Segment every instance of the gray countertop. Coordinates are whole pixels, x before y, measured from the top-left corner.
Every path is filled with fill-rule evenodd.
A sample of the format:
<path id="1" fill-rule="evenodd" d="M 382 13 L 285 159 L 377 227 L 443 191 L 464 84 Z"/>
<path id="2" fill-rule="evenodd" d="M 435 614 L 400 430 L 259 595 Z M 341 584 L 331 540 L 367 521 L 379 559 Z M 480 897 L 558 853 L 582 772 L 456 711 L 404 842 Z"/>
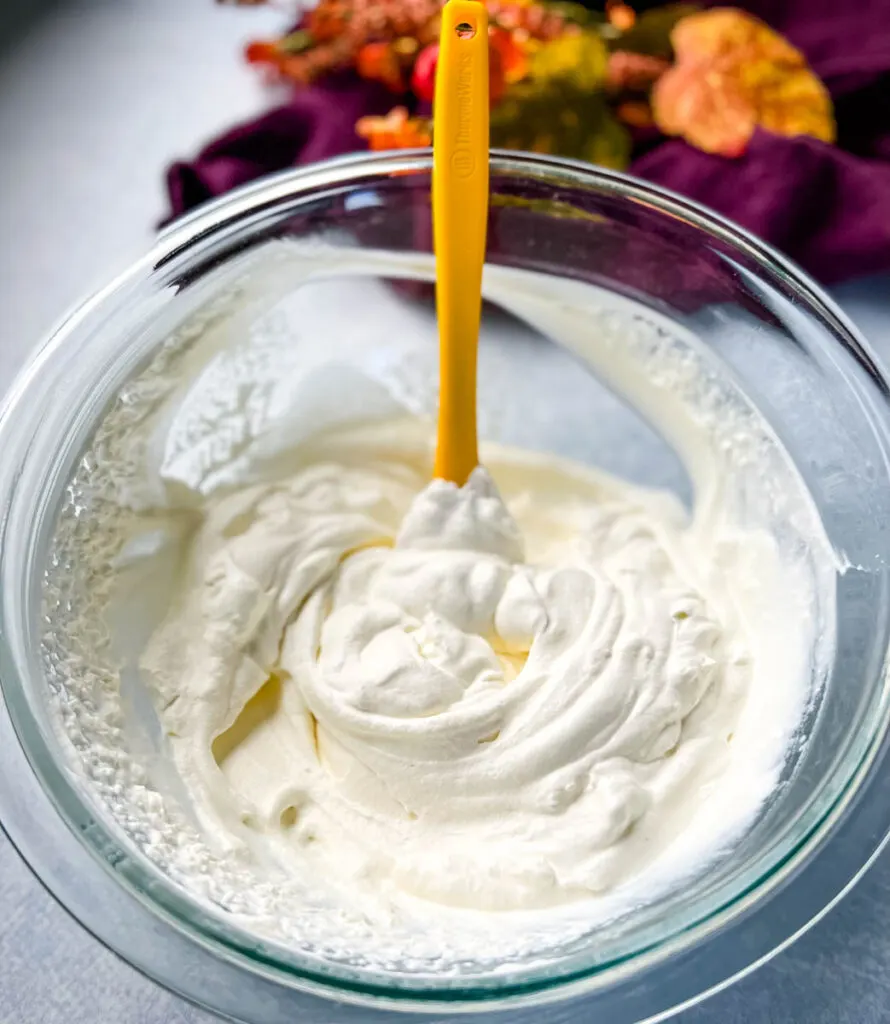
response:
<path id="1" fill-rule="evenodd" d="M 0 391 L 5 389 L 33 345 L 71 304 L 145 247 L 164 208 L 161 171 L 170 158 L 192 152 L 198 142 L 269 102 L 238 58 L 239 42 L 280 24 L 280 11 L 251 12 L 218 7 L 212 0 L 84 0 L 50 6 L 0 57 L 0 311 Z M 214 1019 L 160 989 L 99 945 L 47 895 L 0 834 L 0 1024 L 197 1024 Z M 740 983 L 677 1018 L 680 1024 L 885 1024 L 890 1021 L 890 852 L 885 854 L 857 888 L 800 941 Z M 882 355 L 890 361 L 890 279 L 879 278 L 847 285 L 835 293 Z"/>

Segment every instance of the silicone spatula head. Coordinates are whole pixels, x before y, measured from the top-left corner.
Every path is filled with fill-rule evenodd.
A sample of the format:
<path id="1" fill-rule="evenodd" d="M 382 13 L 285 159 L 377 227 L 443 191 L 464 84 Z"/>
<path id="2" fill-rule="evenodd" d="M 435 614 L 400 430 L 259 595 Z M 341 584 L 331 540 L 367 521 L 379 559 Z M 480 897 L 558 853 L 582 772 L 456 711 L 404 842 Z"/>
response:
<path id="1" fill-rule="evenodd" d="M 433 227 L 436 262 L 436 298 L 440 348 L 440 394 L 435 476 L 463 485 L 478 463 L 476 415 L 477 348 L 480 323 L 482 271 L 485 255 L 489 189 L 489 71 L 488 14 L 483 4 L 474 0 L 451 0 L 443 7 L 434 101 Z"/>

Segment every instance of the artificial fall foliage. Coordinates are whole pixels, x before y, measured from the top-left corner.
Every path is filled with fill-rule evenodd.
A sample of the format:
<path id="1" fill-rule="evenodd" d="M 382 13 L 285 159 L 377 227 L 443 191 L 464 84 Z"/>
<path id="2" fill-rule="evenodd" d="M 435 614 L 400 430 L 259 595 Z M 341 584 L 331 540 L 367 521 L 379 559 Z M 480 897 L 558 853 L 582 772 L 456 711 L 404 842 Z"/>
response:
<path id="1" fill-rule="evenodd" d="M 670 34 L 676 62 L 656 80 L 652 94 L 654 121 L 665 134 L 680 135 L 699 149 L 729 157 L 742 155 L 757 125 L 780 135 L 807 135 L 832 143 L 836 135 L 831 101 L 824 86 L 807 65 L 801 53 L 763 23 L 736 9 L 716 9 L 680 19 Z"/>
<path id="2" fill-rule="evenodd" d="M 427 47 L 437 44 L 442 0 L 319 0 L 318 5 L 307 13 L 299 30 L 280 39 L 255 42 L 247 48 L 248 61 L 268 67 L 282 77 L 306 85 L 327 73 L 354 68 L 364 77 L 385 82 L 395 92 L 402 92 L 415 62 L 421 59 Z M 569 4 L 541 3 L 530 0 L 486 0 L 493 29 L 528 46 L 558 38 L 577 17 L 586 18 L 588 12 Z M 394 75 L 393 66 L 398 66 L 404 74 Z"/>
<path id="3" fill-rule="evenodd" d="M 731 158 L 743 154 L 756 126 L 781 135 L 807 135 L 833 142 L 835 131 L 831 103 L 825 88 L 792 45 L 757 19 L 732 7 L 701 11 L 689 4 L 670 4 L 638 15 L 624 0 L 610 0 L 603 15 L 595 15 L 579 5 L 548 0 L 485 0 L 490 20 L 490 80 L 492 144 L 496 146 L 562 155 L 616 168 L 627 166 L 631 148 L 630 129 L 655 126 L 666 135 L 678 135 L 699 149 Z M 363 117 L 356 126 L 357 135 L 375 150 L 429 145 L 433 126 L 428 110 L 433 98 L 442 0 L 320 0 L 295 29 L 277 39 L 250 43 L 246 58 L 276 78 L 301 87 L 348 69 L 367 80 L 382 83 L 393 95 L 393 110 L 385 117 Z M 263 0 L 234 0 L 255 5 Z"/>
<path id="4" fill-rule="evenodd" d="M 491 139 L 494 146 L 508 149 L 557 154 L 619 169 L 629 163 L 630 135 L 617 119 L 604 91 L 609 59 L 607 47 L 598 33 L 578 32 L 555 39 L 539 47 L 531 58 L 526 76 L 511 88 L 491 112 Z"/>

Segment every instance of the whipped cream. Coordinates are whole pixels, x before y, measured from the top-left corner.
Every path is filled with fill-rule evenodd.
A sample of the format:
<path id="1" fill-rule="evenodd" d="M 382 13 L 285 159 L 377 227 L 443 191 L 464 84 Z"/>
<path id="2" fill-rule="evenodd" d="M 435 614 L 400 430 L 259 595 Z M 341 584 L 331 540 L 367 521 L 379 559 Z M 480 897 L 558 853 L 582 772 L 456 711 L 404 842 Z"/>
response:
<path id="1" fill-rule="evenodd" d="M 767 581 L 777 556 L 768 534 L 738 530 L 721 517 L 692 518 L 669 494 L 647 491 L 568 461 L 492 446 L 464 488 L 430 478 L 431 433 L 423 421 L 408 419 L 329 430 L 307 446 L 289 477 L 204 500 L 175 602 L 145 651 L 141 664 L 157 695 L 171 750 L 204 833 L 222 848 L 259 843 L 290 871 L 319 878 L 364 898 L 419 898 L 454 907 L 493 910 L 548 907 L 601 894 L 646 868 L 680 839 L 722 784 L 744 771 L 745 751 L 734 751 L 734 734 L 762 651 L 751 610 L 752 570 Z"/>

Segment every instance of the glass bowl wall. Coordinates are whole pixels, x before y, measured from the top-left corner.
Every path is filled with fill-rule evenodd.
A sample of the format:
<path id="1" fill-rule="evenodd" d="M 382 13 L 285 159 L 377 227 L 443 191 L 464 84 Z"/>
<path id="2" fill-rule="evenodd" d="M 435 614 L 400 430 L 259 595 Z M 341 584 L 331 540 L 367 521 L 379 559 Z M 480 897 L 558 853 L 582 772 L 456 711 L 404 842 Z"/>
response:
<path id="1" fill-rule="evenodd" d="M 3 412 L 2 661 L 7 789 L 3 822 L 32 865 L 67 906 L 125 956 L 174 989 L 241 1020 L 273 1023 L 319 993 L 366 1009 L 314 1009 L 315 1019 L 349 1019 L 374 1007 L 441 1013 L 510 1008 L 510 1021 L 521 1020 L 518 1004 L 572 998 L 567 1011 L 620 1023 L 650 1019 L 698 996 L 770 953 L 825 909 L 883 843 L 890 813 L 868 799 L 869 783 L 881 769 L 887 713 L 886 667 L 890 500 L 885 382 L 855 331 L 814 284 L 765 246 L 690 203 L 618 175 L 563 161 L 505 154 L 493 158 L 486 305 L 480 351 L 480 427 L 487 438 L 567 455 L 692 499 L 692 483 L 675 451 L 632 406 L 531 315 L 523 326 L 497 302 L 504 273 L 528 272 L 530 281 L 550 280 L 552 296 L 582 294 L 590 301 L 590 331 L 606 345 L 659 343 L 698 352 L 726 388 L 757 410 L 791 457 L 845 566 L 826 602 L 834 618 L 836 644 L 830 670 L 806 712 L 806 741 L 788 762 L 780 790 L 741 841 L 698 879 L 542 963 L 520 963 L 495 973 L 469 966 L 458 972 L 370 971 L 259 940 L 223 909 L 215 909 L 166 877 L 140 844 L 140 831 L 86 771 L 94 742 L 77 716 L 65 715 L 65 681 L 47 634 L 47 593 L 52 594 L 50 633 L 61 635 L 83 584 L 57 544 L 64 529 L 73 541 L 108 485 L 97 440 L 112 420 L 125 432 L 129 412 L 145 397 L 138 384 L 150 364 L 188 358 L 209 323 L 232 322 L 231 352 L 249 352 L 257 342 L 254 319 L 294 294 L 299 300 L 285 329 L 299 331 L 300 309 L 325 308 L 324 332 L 294 338 L 298 358 L 352 360 L 375 371 L 419 413 L 435 409 L 435 353 L 431 298 L 428 154 L 343 159 L 269 180 L 232 196 L 172 226 L 145 259 L 66 320 L 23 372 Z M 386 346 L 363 347 L 361 294 L 370 286 L 397 295 L 404 318 Z M 841 831 L 865 829 L 855 854 L 826 860 Z M 249 315 L 234 301 L 247 278 L 251 283 Z M 40 823 L 29 822 L 25 795 L 46 810 Z M 86 891 L 59 868 L 78 863 Z M 96 912 L 96 902 L 121 908 L 115 916 Z M 46 856 L 47 829 L 61 854 Z M 154 938 L 133 939 L 134 921 Z M 271 362 L 270 381 L 285 370 Z M 381 254 L 374 271 L 367 254 Z"/>

